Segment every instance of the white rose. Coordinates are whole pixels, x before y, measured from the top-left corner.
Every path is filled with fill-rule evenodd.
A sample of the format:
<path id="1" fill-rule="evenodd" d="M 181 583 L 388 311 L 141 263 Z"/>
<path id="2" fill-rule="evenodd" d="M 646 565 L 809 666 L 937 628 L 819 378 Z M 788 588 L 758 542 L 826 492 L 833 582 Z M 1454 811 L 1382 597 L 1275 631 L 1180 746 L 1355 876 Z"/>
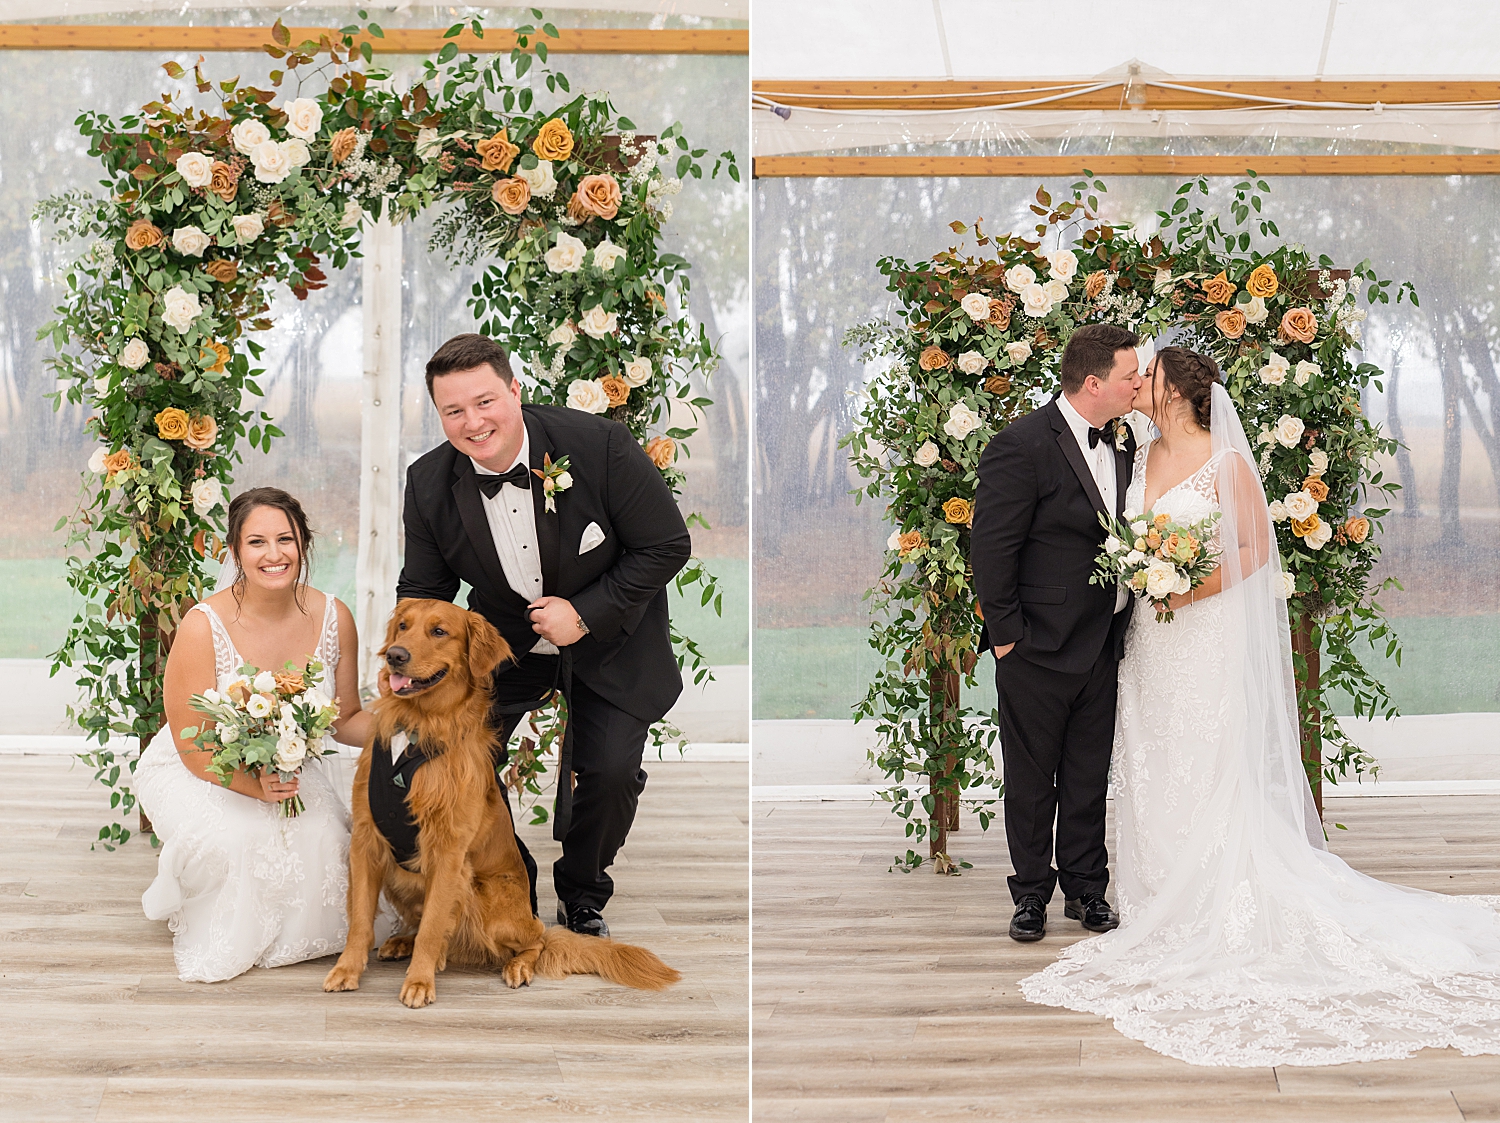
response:
<path id="1" fill-rule="evenodd" d="M 1321 550 L 1332 537 L 1333 531 L 1331 524 L 1326 520 L 1320 520 L 1319 526 L 1303 538 L 1304 543 L 1313 550 Z"/>
<path id="2" fill-rule="evenodd" d="M 201 313 L 201 307 L 196 293 L 188 293 L 179 286 L 174 286 L 163 295 L 163 321 L 180 332 L 186 332 Z"/>
<path id="3" fill-rule="evenodd" d="M 270 132 L 263 122 L 253 118 L 238 122 L 231 130 L 231 137 L 235 150 L 248 157 L 256 147 L 270 140 Z"/>
<path id="4" fill-rule="evenodd" d="M 204 518 L 224 501 L 222 487 L 218 480 L 210 478 L 196 480 L 191 489 L 191 500 L 195 513 Z"/>
<path id="5" fill-rule="evenodd" d="M 1306 386 L 1313 376 L 1321 376 L 1323 372 L 1319 364 L 1308 360 L 1302 360 L 1295 366 L 1294 381 L 1298 386 Z"/>
<path id="6" fill-rule="evenodd" d="M 204 698 L 210 702 L 217 704 L 225 700 L 223 695 L 215 688 L 209 688 L 203 692 Z"/>
<path id="7" fill-rule="evenodd" d="M 1028 285 L 1021 291 L 1020 298 L 1026 314 L 1034 318 L 1042 318 L 1052 311 L 1053 299 L 1042 285 L 1033 283 Z"/>
<path id="8" fill-rule="evenodd" d="M 563 471 L 554 478 L 555 490 L 560 492 L 571 488 L 573 481 L 571 475 L 568 471 Z"/>
<path id="9" fill-rule="evenodd" d="M 105 449 L 101 446 L 96 448 L 90 457 L 87 463 L 87 467 L 90 472 L 96 474 L 102 474 L 106 468 L 104 463 L 106 455 Z"/>
<path id="10" fill-rule="evenodd" d="M 1286 447 L 1293 447 L 1299 443 L 1305 429 L 1305 425 L 1301 419 L 1290 415 L 1282 415 L 1274 427 L 1273 432 L 1275 439 Z"/>
<path id="11" fill-rule="evenodd" d="M 555 273 L 576 272 L 581 268 L 586 251 L 584 244 L 581 240 L 560 230 L 555 245 L 545 253 L 545 261 L 550 271 Z"/>
<path id="12" fill-rule="evenodd" d="M 252 681 L 252 686 L 256 691 L 270 693 L 274 691 L 276 686 L 274 673 L 268 670 L 258 673 Z"/>
<path id="13" fill-rule="evenodd" d="M 962 440 L 981 425 L 981 418 L 963 402 L 959 402 L 951 407 L 949 417 L 943 427 L 945 433 L 957 440 Z"/>
<path id="14" fill-rule="evenodd" d="M 1239 304 L 1238 308 L 1245 316 L 1247 323 L 1252 324 L 1260 324 L 1264 322 L 1268 313 L 1264 300 L 1259 297 L 1252 297 L 1249 301 Z"/>
<path id="15" fill-rule="evenodd" d="M 1106 539 L 1104 545 L 1106 552 L 1112 555 L 1120 553 L 1124 548 L 1124 543 L 1118 538 L 1110 534 Z"/>
<path id="16" fill-rule="evenodd" d="M 264 222 L 258 214 L 236 215 L 231 221 L 231 225 L 235 233 L 237 244 L 244 246 L 255 240 L 264 231 Z"/>
<path id="17" fill-rule="evenodd" d="M 1123 559 L 1123 565 L 1129 568 L 1133 568 L 1145 560 L 1145 554 L 1140 551 L 1132 549 Z"/>
<path id="18" fill-rule="evenodd" d="M 250 716 L 257 719 L 261 719 L 269 715 L 272 711 L 272 701 L 263 694 L 255 693 L 250 696 L 246 704 L 246 709 Z"/>
<path id="19" fill-rule="evenodd" d="M 307 144 L 302 140 L 293 138 L 283 142 L 283 148 L 292 167 L 297 168 L 303 166 L 309 162 L 311 157 L 310 150 Z"/>
<path id="20" fill-rule="evenodd" d="M 626 364 L 622 372 L 622 378 L 630 387 L 637 387 L 645 385 L 652 378 L 653 370 L 651 362 L 648 358 L 637 356 Z"/>
<path id="21" fill-rule="evenodd" d="M 989 361 L 980 352 L 970 350 L 960 355 L 957 361 L 958 368 L 963 372 L 970 375 L 976 375 L 980 373 L 989 365 Z"/>
<path id="22" fill-rule="evenodd" d="M 281 772 L 287 773 L 295 771 L 304 761 L 307 751 L 306 741 L 300 736 L 284 734 L 279 739 L 274 761 L 276 768 Z"/>
<path id="23" fill-rule="evenodd" d="M 349 229 L 359 225 L 363 217 L 362 209 L 356 199 L 351 198 L 346 201 L 344 213 L 340 221 L 340 228 Z"/>
<path id="24" fill-rule="evenodd" d="M 212 241 L 199 227 L 188 225 L 174 229 L 172 236 L 172 246 L 179 253 L 200 257 Z"/>
<path id="25" fill-rule="evenodd" d="M 931 467 L 939 459 L 940 451 L 933 441 L 928 440 L 921 445 L 913 456 L 914 463 L 923 468 Z"/>
<path id="26" fill-rule="evenodd" d="M 139 370 L 149 358 L 149 348 L 140 338 L 131 338 L 120 352 L 117 361 L 120 365 L 131 370 Z"/>
<path id="27" fill-rule="evenodd" d="M 305 141 L 313 139 L 317 134 L 322 124 L 323 112 L 319 102 L 309 98 L 298 98 L 284 108 L 288 118 L 286 129 L 291 136 Z"/>
<path id="28" fill-rule="evenodd" d="M 538 198 L 550 198 L 557 188 L 552 161 L 540 160 L 535 168 L 521 168 L 514 174 L 528 184 L 532 196 Z"/>
<path id="29" fill-rule="evenodd" d="M 601 339 L 610 335 L 616 330 L 618 317 L 616 312 L 606 312 L 600 304 L 585 310 L 579 320 L 579 326 L 584 333 L 595 339 Z"/>
<path id="30" fill-rule="evenodd" d="M 1173 277 L 1170 268 L 1158 268 L 1155 273 L 1153 284 L 1153 291 L 1158 292 L 1172 285 Z"/>
<path id="31" fill-rule="evenodd" d="M 1162 599 L 1175 592 L 1179 576 L 1175 567 L 1164 561 L 1158 559 L 1151 562 L 1146 568 L 1146 591 L 1149 596 L 1156 599 Z"/>
<path id="32" fill-rule="evenodd" d="M 1005 348 L 1006 353 L 1012 364 L 1018 366 L 1026 361 L 1032 355 L 1032 349 L 1030 343 L 1024 339 L 1007 344 Z"/>
<path id="33" fill-rule="evenodd" d="M 198 188 L 209 186 L 212 178 L 212 160 L 202 152 L 188 152 L 179 157 L 174 168 L 188 186 Z"/>
<path id="34" fill-rule="evenodd" d="M 1289 361 L 1283 356 L 1272 352 L 1259 372 L 1259 376 L 1262 382 L 1268 385 L 1278 386 L 1283 384 L 1290 366 Z"/>
<path id="35" fill-rule="evenodd" d="M 1138 520 L 1130 524 L 1131 532 L 1138 536 L 1142 536 L 1146 534 L 1149 528 L 1148 523 L 1144 520 Z"/>
<path id="36" fill-rule="evenodd" d="M 442 140 L 437 129 L 431 128 L 419 129 L 415 144 L 415 152 L 419 159 L 426 161 L 434 160 L 442 154 Z"/>
<path id="37" fill-rule="evenodd" d="M 1298 520 L 1305 520 L 1317 511 L 1317 503 L 1307 491 L 1300 490 L 1289 494 L 1281 502 L 1281 506 L 1287 517 Z"/>
<path id="38" fill-rule="evenodd" d="M 226 745 L 235 743 L 240 739 L 241 731 L 237 726 L 224 724 L 216 728 L 216 736 L 220 743 Z"/>
<path id="39" fill-rule="evenodd" d="M 900 548 L 899 538 L 901 533 L 898 529 L 893 531 L 887 540 L 886 546 L 889 551 L 898 551 Z"/>
<path id="40" fill-rule="evenodd" d="M 1075 276 L 1078 268 L 1078 259 L 1072 251 L 1062 250 L 1048 255 L 1047 259 L 1050 265 L 1049 273 L 1052 278 L 1065 284 Z"/>
<path id="41" fill-rule="evenodd" d="M 610 407 L 607 393 L 597 381 L 580 379 L 572 382 L 569 387 L 566 403 L 568 407 L 593 414 L 601 414 Z"/>
<path id="42" fill-rule="evenodd" d="M 1061 280 L 1053 279 L 1048 281 L 1042 286 L 1044 291 L 1053 303 L 1065 303 L 1070 295 L 1067 285 Z"/>
<path id="43" fill-rule="evenodd" d="M 280 183 L 291 174 L 293 167 L 289 152 L 284 145 L 269 139 L 254 147 L 249 155 L 257 181 L 270 184 Z"/>
<path id="44" fill-rule="evenodd" d="M 1185 574 L 1179 573 L 1176 585 L 1173 591 L 1179 595 L 1184 595 L 1190 592 L 1192 587 L 1191 579 Z"/>
<path id="45" fill-rule="evenodd" d="M 1311 470 L 1313 474 L 1321 475 L 1326 472 L 1328 465 L 1328 458 L 1326 452 L 1320 449 L 1315 449 L 1310 453 Z"/>
<path id="46" fill-rule="evenodd" d="M 1284 521 L 1289 517 L 1285 505 L 1279 500 L 1273 500 L 1268 505 L 1268 512 L 1273 521 L 1278 523 Z"/>
<path id="47" fill-rule="evenodd" d="M 547 338 L 547 344 L 563 346 L 565 353 L 577 339 L 577 333 L 571 321 L 565 321 L 553 329 Z"/>
<path id="48" fill-rule="evenodd" d="M 1036 276 L 1033 270 L 1024 264 L 1017 264 L 1005 272 L 1004 277 L 1006 287 L 1012 291 L 1019 294 L 1024 289 L 1035 282 Z"/>
<path id="49" fill-rule="evenodd" d="M 613 269 L 616 263 L 627 256 L 625 249 L 614 244 L 607 238 L 594 247 L 593 254 L 593 260 L 595 265 L 602 270 L 607 272 Z"/>
<path id="50" fill-rule="evenodd" d="M 109 394 L 111 387 L 111 380 L 108 375 L 102 375 L 95 378 L 93 382 L 93 386 L 96 397 L 101 399 Z"/>
<path id="51" fill-rule="evenodd" d="M 989 314 L 989 299 L 983 293 L 969 293 L 961 301 L 960 307 L 973 321 L 978 322 L 986 320 Z"/>
<path id="52" fill-rule="evenodd" d="M 1276 593 L 1282 599 L 1288 599 L 1296 593 L 1296 580 L 1294 575 L 1286 571 L 1281 571 L 1278 575 Z"/>

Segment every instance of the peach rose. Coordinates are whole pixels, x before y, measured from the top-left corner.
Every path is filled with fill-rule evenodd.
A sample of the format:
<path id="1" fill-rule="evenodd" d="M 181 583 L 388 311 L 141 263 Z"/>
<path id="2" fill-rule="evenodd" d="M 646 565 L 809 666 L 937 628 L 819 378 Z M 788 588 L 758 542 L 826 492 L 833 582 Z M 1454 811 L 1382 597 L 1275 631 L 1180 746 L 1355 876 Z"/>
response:
<path id="1" fill-rule="evenodd" d="M 1245 285 L 1246 290 L 1251 296 L 1266 299 L 1274 295 L 1278 290 L 1279 282 L 1274 270 L 1269 264 L 1263 263 L 1255 268 L 1246 280 Z"/>
<path id="2" fill-rule="evenodd" d="M 1311 308 L 1301 307 L 1288 310 L 1284 315 L 1280 324 L 1279 333 L 1283 340 L 1310 343 L 1314 340 L 1317 330 L 1317 320 Z"/>
<path id="3" fill-rule="evenodd" d="M 987 379 L 984 384 L 985 391 L 998 396 L 1003 396 L 1009 393 L 1012 386 L 1011 379 L 1004 375 L 994 375 Z"/>
<path id="4" fill-rule="evenodd" d="M 561 119 L 553 118 L 543 124 L 532 144 L 533 151 L 539 159 L 557 162 L 567 160 L 574 150 L 574 138 L 567 126 Z"/>
<path id="5" fill-rule="evenodd" d="M 919 368 L 925 371 L 931 371 L 946 368 L 951 363 L 951 357 L 938 346 L 929 346 L 922 351 L 919 357 Z"/>
<path id="6" fill-rule="evenodd" d="M 1348 519 L 1343 527 L 1343 531 L 1348 540 L 1357 544 L 1363 543 L 1367 538 L 1370 527 L 1368 519 L 1360 516 L 1355 516 Z"/>
<path id="7" fill-rule="evenodd" d="M 913 530 L 900 534 L 897 538 L 897 546 L 900 556 L 904 557 L 913 551 L 924 546 L 925 541 L 920 531 Z"/>
<path id="8" fill-rule="evenodd" d="M 277 693 L 284 697 L 289 698 L 302 692 L 306 686 L 302 673 L 290 670 L 281 670 L 273 673 Z"/>
<path id="9" fill-rule="evenodd" d="M 991 299 L 989 305 L 988 323 L 995 326 L 1001 330 L 1005 330 L 1009 324 L 1014 305 L 1014 301 L 1009 298 L 1003 300 L 997 299 Z"/>
<path id="10" fill-rule="evenodd" d="M 131 453 L 127 450 L 122 449 L 104 456 L 103 467 L 106 474 L 110 475 L 136 467 Z"/>
<path id="11" fill-rule="evenodd" d="M 1108 274 L 1101 270 L 1090 274 L 1086 279 L 1084 287 L 1084 294 L 1087 299 L 1094 300 L 1104 289 L 1108 280 Z"/>
<path id="12" fill-rule="evenodd" d="M 1247 322 L 1244 313 L 1236 309 L 1227 309 L 1218 313 L 1215 318 L 1216 325 L 1221 333 L 1228 339 L 1239 339 L 1245 331 Z"/>
<path id="13" fill-rule="evenodd" d="M 1328 498 L 1329 488 L 1323 480 L 1316 476 L 1310 476 L 1303 482 L 1302 490 L 1307 492 L 1316 503 L 1322 503 Z"/>
<path id="14" fill-rule="evenodd" d="M 237 277 L 238 267 L 234 261 L 226 259 L 214 259 L 205 263 L 202 267 L 203 271 L 220 283 L 227 284 L 234 282 Z"/>
<path id="15" fill-rule="evenodd" d="M 1237 286 L 1228 281 L 1225 271 L 1221 271 L 1219 274 L 1204 283 L 1202 289 L 1205 298 L 1212 303 L 1221 304 L 1227 304 L 1231 296 L 1236 290 Z"/>
<path id="16" fill-rule="evenodd" d="M 125 236 L 127 248 L 134 251 L 138 251 L 160 245 L 164 240 L 162 232 L 147 219 L 137 219 L 128 229 Z"/>
<path id="17" fill-rule="evenodd" d="M 164 440 L 182 440 L 188 435 L 190 420 L 188 412 L 176 407 L 167 407 L 155 415 L 154 420 L 157 425 L 159 437 Z"/>
<path id="18" fill-rule="evenodd" d="M 1321 518 L 1315 513 L 1310 515 L 1305 519 L 1293 519 L 1290 524 L 1294 534 L 1298 537 L 1306 537 L 1318 530 L 1321 525 Z"/>
<path id="19" fill-rule="evenodd" d="M 350 126 L 338 131 L 332 136 L 330 144 L 330 155 L 333 163 L 338 166 L 353 153 L 357 146 L 357 128 Z"/>
<path id="20" fill-rule="evenodd" d="M 625 404 L 629 398 L 630 386 L 624 379 L 616 375 L 608 375 L 600 379 L 600 385 L 608 399 L 609 407 L 614 408 Z"/>
<path id="21" fill-rule="evenodd" d="M 972 508 L 969 501 L 960 497 L 953 497 L 946 501 L 942 508 L 945 520 L 951 524 L 967 524 L 972 516 Z"/>
<path id="22" fill-rule="evenodd" d="M 595 216 L 605 219 L 616 218 L 622 198 L 621 189 L 613 176 L 606 174 L 596 174 L 584 177 L 579 183 L 568 209 L 570 215 L 583 220 Z"/>
<path id="23" fill-rule="evenodd" d="M 208 342 L 203 345 L 206 350 L 212 352 L 216 359 L 214 363 L 204 368 L 207 372 L 216 373 L 223 373 L 231 356 L 231 349 L 225 344 L 214 342 Z"/>
<path id="24" fill-rule="evenodd" d="M 666 470 L 674 462 L 676 449 L 675 441 L 671 437 L 659 436 L 650 440 L 645 447 L 645 452 L 659 470 Z"/>
<path id="25" fill-rule="evenodd" d="M 497 181 L 492 190 L 492 198 L 508 215 L 521 215 L 529 205 L 531 193 L 529 185 L 524 179 L 513 177 Z"/>
<path id="26" fill-rule="evenodd" d="M 239 178 L 239 173 L 229 164 L 219 161 L 214 161 L 211 166 L 210 179 L 206 189 L 217 195 L 226 203 L 233 202 L 237 195 Z"/>
<path id="27" fill-rule="evenodd" d="M 490 138 L 476 143 L 475 149 L 482 159 L 481 165 L 484 170 L 493 171 L 508 172 L 514 159 L 519 155 L 520 149 L 508 140 L 508 130 L 502 128 Z"/>
<path id="28" fill-rule="evenodd" d="M 183 443 L 188 447 L 200 451 L 205 450 L 212 446 L 217 436 L 217 425 L 215 420 L 211 415 L 193 416 L 189 422 L 187 435 L 183 438 Z"/>

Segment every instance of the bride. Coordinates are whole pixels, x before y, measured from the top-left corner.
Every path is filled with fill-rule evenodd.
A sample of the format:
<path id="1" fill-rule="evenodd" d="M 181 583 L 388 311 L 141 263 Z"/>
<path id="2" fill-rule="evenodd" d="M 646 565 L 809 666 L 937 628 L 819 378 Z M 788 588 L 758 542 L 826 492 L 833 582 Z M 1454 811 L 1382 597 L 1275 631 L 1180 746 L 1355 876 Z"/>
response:
<path id="1" fill-rule="evenodd" d="M 348 801 L 327 761 L 309 757 L 297 778 L 283 783 L 274 772 L 236 772 L 228 789 L 208 770 L 209 754 L 177 734 L 201 721 L 189 698 L 221 683 L 247 663 L 265 671 L 316 654 L 325 666 L 325 690 L 337 696 L 341 714 L 332 732 L 344 744 L 362 745 L 372 717 L 358 702 L 355 626 L 348 607 L 307 584 L 313 539 L 299 501 L 277 488 L 255 488 L 235 497 L 228 510 L 228 540 L 236 574 L 232 584 L 188 611 L 180 626 L 164 672 L 166 723 L 139 760 L 135 777 L 140 804 L 163 843 L 157 877 L 141 898 L 147 918 L 168 920 L 180 979 L 207 982 L 233 978 L 253 966 L 276 967 L 342 951 L 347 930 L 345 907 L 350 822 Z M 295 818 L 283 819 L 277 802 L 300 793 L 306 809 Z"/>
<path id="2" fill-rule="evenodd" d="M 1158 624 L 1149 601 L 1137 601 L 1122 663 L 1113 758 L 1120 928 L 1067 948 L 1056 963 L 1020 983 L 1027 1000 L 1108 1016 L 1120 1031 L 1162 1053 L 1196 1064 L 1236 1066 L 1315 1065 L 1405 1057 L 1424 1047 L 1453 1047 L 1466 1054 L 1500 1053 L 1500 898 L 1448 896 L 1387 884 L 1356 872 L 1327 850 L 1300 758 L 1288 623 L 1274 532 L 1252 451 L 1212 359 L 1171 346 L 1156 355 L 1134 405 L 1154 420 L 1162 435 L 1137 451 L 1126 511 L 1166 513 L 1186 524 L 1222 512 L 1215 539 L 1222 563 L 1201 587 L 1173 599 L 1175 621 Z"/>

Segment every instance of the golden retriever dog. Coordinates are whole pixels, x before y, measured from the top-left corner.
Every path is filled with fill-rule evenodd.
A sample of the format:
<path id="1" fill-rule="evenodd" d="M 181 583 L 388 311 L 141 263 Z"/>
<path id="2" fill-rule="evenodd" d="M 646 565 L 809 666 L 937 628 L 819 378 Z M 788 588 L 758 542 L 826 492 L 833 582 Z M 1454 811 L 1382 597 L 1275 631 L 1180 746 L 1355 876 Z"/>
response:
<path id="1" fill-rule="evenodd" d="M 379 948 L 380 959 L 411 958 L 399 999 L 413 1009 L 435 1000 L 435 974 L 449 963 L 500 968 L 505 983 L 515 989 L 534 979 L 590 974 L 639 989 L 660 990 L 682 977 L 646 949 L 546 926 L 531 912 L 529 880 L 515 840 L 511 816 L 497 779 L 493 751 L 497 734 L 487 723 L 490 675 L 512 653 L 504 640 L 483 617 L 443 601 L 408 599 L 397 604 L 383 646 L 382 697 L 373 704 L 376 732 L 362 752 L 353 787 L 353 820 L 347 905 L 349 932 L 346 947 L 323 983 L 325 992 L 356 990 L 367 965 L 379 893 L 383 889 L 402 920 L 402 929 Z M 416 853 L 402 865 L 372 815 L 369 790 L 374 752 L 388 753 L 397 732 L 405 732 L 426 758 L 413 773 L 403 800 L 416 830 Z"/>

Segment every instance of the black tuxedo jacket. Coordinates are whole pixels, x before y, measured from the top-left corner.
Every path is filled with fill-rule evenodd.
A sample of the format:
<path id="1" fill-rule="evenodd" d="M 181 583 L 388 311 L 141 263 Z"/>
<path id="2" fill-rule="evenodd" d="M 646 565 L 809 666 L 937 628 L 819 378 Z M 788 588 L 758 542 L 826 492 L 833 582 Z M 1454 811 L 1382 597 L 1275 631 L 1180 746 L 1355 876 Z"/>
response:
<path id="1" fill-rule="evenodd" d="M 1088 583 L 1106 534 L 1097 517 L 1106 508 L 1077 441 L 1055 400 L 1009 425 L 988 444 L 980 460 L 971 539 L 971 556 L 975 583 L 985 625 L 980 644 L 987 649 L 1015 642 L 1014 654 L 1043 667 L 1069 673 L 1088 673 L 1107 642 L 1120 657 L 1129 611 L 1114 614 L 1116 588 Z M 1116 517 L 1122 514 L 1136 447 L 1132 433 L 1123 449 L 1116 449 Z"/>
<path id="2" fill-rule="evenodd" d="M 523 404 L 531 467 L 541 468 L 544 454 L 569 460 L 572 487 L 555 493 L 556 512 L 546 512 L 540 479 L 531 478 L 544 594 L 568 598 L 591 631 L 571 647 L 574 675 L 608 701 L 640 720 L 657 721 L 681 693 L 682 681 L 670 640 L 666 587 L 692 553 L 689 532 L 667 484 L 625 426 L 575 409 Z M 529 601 L 509 588 L 495 548 L 472 460 L 445 442 L 410 465 L 404 504 L 405 556 L 396 596 L 453 600 L 462 581 L 470 584 L 469 607 L 487 617 L 519 655 L 539 640 L 524 613 Z M 606 535 L 601 544 L 580 555 L 581 536 L 592 522 Z"/>

